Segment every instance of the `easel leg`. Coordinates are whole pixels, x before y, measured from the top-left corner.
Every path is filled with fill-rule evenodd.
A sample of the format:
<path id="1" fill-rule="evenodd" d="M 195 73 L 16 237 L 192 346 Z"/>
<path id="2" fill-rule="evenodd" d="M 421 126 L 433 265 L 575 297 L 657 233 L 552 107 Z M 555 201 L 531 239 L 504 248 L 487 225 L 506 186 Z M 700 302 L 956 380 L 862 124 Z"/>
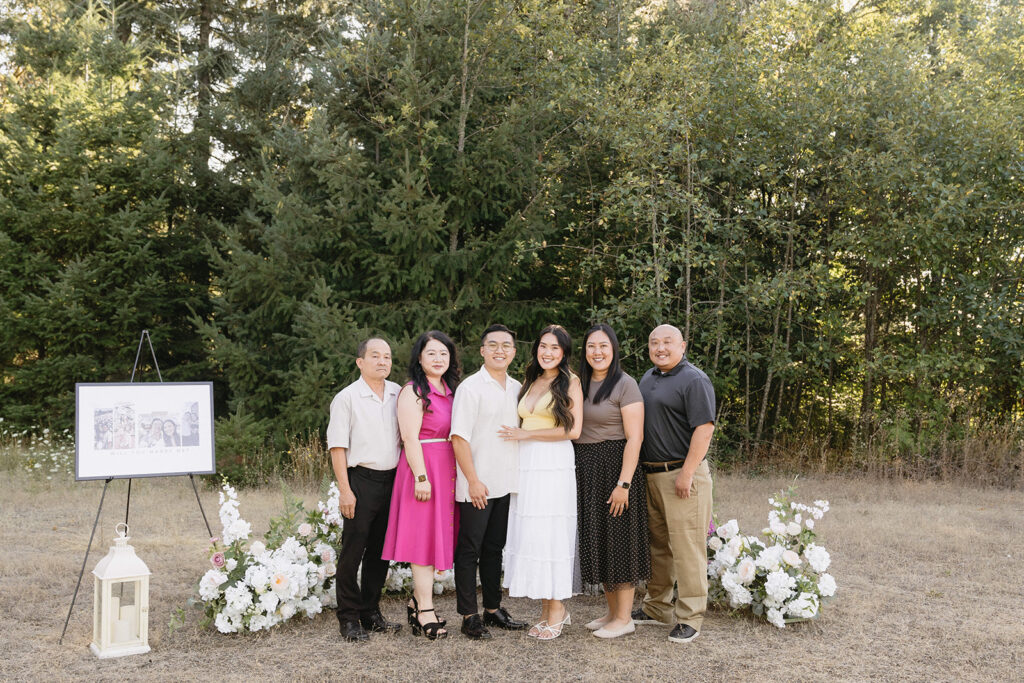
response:
<path id="1" fill-rule="evenodd" d="M 196 498 L 200 510 L 210 538 L 213 537 L 212 531 L 209 524 L 199 496 L 193 474 L 189 473 L 189 478 L 191 482 Z"/>
<path id="2" fill-rule="evenodd" d="M 103 504 L 107 488 L 112 479 L 109 478 L 104 481 L 104 486 L 101 497 L 94 524 L 80 572 L 67 617 L 58 643 L 61 644 L 67 629 L 83 576 L 87 560 L 95 534 Z"/>
<path id="3" fill-rule="evenodd" d="M 128 485 L 126 502 L 125 519 L 124 523 L 128 527 L 128 521 L 130 504 L 131 492 L 132 479 L 130 477 L 128 480 Z"/>

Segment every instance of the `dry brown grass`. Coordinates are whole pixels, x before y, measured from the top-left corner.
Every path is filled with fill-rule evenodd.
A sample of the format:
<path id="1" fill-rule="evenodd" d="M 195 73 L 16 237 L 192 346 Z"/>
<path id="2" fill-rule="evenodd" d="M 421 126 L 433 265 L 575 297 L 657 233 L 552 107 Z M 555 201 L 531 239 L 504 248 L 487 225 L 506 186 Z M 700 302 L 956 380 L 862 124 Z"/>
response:
<path id="1" fill-rule="evenodd" d="M 354 646 L 340 641 L 333 612 L 309 621 L 301 617 L 268 634 L 227 636 L 198 628 L 199 612 L 184 605 L 206 565 L 206 532 L 186 478 L 136 480 L 132 486 L 132 543 L 152 569 L 150 654 L 100 662 L 89 653 L 92 588 L 89 572 L 111 543 L 113 528 L 124 516 L 125 481 L 111 483 L 84 583 L 63 644 L 58 643 L 103 483 L 47 482 L 5 471 L 0 482 L 0 612 L 5 616 L 0 651 L 0 678 L 7 680 L 322 680 L 352 678 L 363 680 L 536 679 L 545 680 L 614 679 L 747 681 L 808 680 L 1018 680 L 1024 661 L 1024 630 L 1021 613 L 1024 579 L 1020 567 L 1024 545 L 1024 493 L 932 483 L 905 483 L 857 478 L 811 477 L 800 482 L 799 499 L 829 498 L 833 509 L 818 527 L 831 554 L 840 591 L 819 620 L 783 630 L 713 610 L 699 639 L 688 645 L 670 644 L 664 627 L 642 626 L 635 635 L 609 642 L 593 639 L 581 625 L 601 613 L 600 597 L 576 597 L 568 603 L 575 622 L 558 641 L 543 644 L 519 634 L 498 633 L 491 643 L 473 643 L 459 636 L 435 644 L 403 633 Z M 789 484 L 789 480 L 721 475 L 716 482 L 716 512 L 722 519 L 735 518 L 751 534 L 765 525 L 766 497 Z M 241 491 L 242 513 L 259 532 L 282 507 L 279 490 Z M 515 615 L 528 619 L 539 612 L 536 602 L 512 598 L 505 603 Z M 208 516 L 216 525 L 216 492 L 201 491 Z M 390 598 L 382 607 L 393 620 L 404 615 L 403 603 Z M 455 620 L 454 598 L 446 595 L 438 601 L 440 613 Z M 173 629 L 168 625 L 183 606 L 184 624 Z"/>

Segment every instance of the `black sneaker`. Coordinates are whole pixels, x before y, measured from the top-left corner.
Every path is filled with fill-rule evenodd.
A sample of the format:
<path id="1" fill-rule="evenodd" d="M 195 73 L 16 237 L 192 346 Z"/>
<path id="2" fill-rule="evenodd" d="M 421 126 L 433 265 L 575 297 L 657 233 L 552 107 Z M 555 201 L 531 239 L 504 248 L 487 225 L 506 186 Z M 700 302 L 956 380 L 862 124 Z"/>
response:
<path id="1" fill-rule="evenodd" d="M 670 642 L 683 643 L 688 643 L 695 639 L 700 633 L 687 624 L 677 624 L 672 630 L 668 638 Z"/>
<path id="2" fill-rule="evenodd" d="M 632 612 L 631 617 L 635 624 L 658 624 L 665 625 L 660 621 L 652 618 L 643 611 L 642 607 L 636 609 Z"/>

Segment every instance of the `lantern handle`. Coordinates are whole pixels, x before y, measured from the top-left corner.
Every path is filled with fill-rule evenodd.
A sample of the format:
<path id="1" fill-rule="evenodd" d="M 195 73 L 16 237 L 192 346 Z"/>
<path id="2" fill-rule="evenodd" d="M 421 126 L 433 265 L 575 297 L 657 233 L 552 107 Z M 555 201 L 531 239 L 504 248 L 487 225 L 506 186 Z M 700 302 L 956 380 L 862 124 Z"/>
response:
<path id="1" fill-rule="evenodd" d="M 115 526 L 115 530 L 121 538 L 128 538 L 129 527 L 125 522 L 120 522 Z M 123 532 L 122 528 L 123 526 Z"/>

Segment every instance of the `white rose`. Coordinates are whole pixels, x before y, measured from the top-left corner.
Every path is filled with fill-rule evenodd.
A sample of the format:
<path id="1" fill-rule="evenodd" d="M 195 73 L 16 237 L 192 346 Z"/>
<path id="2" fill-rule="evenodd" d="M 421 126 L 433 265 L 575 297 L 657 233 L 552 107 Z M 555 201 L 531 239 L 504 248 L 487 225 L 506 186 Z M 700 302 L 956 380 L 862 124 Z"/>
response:
<path id="1" fill-rule="evenodd" d="M 786 527 L 786 531 L 788 535 L 793 536 L 797 536 L 801 531 L 801 525 L 795 522 L 789 522 Z"/>
<path id="2" fill-rule="evenodd" d="M 305 537 L 309 537 L 312 533 L 312 526 L 308 523 L 303 523 L 299 525 L 297 530 L 299 535 Z"/>
<path id="3" fill-rule="evenodd" d="M 734 518 L 725 524 L 719 527 L 716 531 L 717 535 L 726 540 L 730 539 L 739 533 L 738 523 Z"/>
<path id="4" fill-rule="evenodd" d="M 740 562 L 736 570 L 737 580 L 744 585 L 748 585 L 753 581 L 756 576 L 756 567 L 754 562 L 751 558 L 747 557 Z"/>
<path id="5" fill-rule="evenodd" d="M 256 557 L 262 555 L 266 551 L 266 547 L 264 543 L 260 541 L 254 541 L 250 547 L 250 554 Z"/>
<path id="6" fill-rule="evenodd" d="M 296 610 L 294 606 L 289 602 L 283 603 L 280 607 L 280 612 L 282 619 L 286 620 L 294 616 Z"/>
<path id="7" fill-rule="evenodd" d="M 717 551 L 721 549 L 724 545 L 722 539 L 717 535 L 709 538 L 708 545 L 712 550 Z"/>
<path id="8" fill-rule="evenodd" d="M 787 564 L 793 567 L 801 566 L 802 562 L 796 552 L 786 549 L 782 554 L 782 560 Z"/>

